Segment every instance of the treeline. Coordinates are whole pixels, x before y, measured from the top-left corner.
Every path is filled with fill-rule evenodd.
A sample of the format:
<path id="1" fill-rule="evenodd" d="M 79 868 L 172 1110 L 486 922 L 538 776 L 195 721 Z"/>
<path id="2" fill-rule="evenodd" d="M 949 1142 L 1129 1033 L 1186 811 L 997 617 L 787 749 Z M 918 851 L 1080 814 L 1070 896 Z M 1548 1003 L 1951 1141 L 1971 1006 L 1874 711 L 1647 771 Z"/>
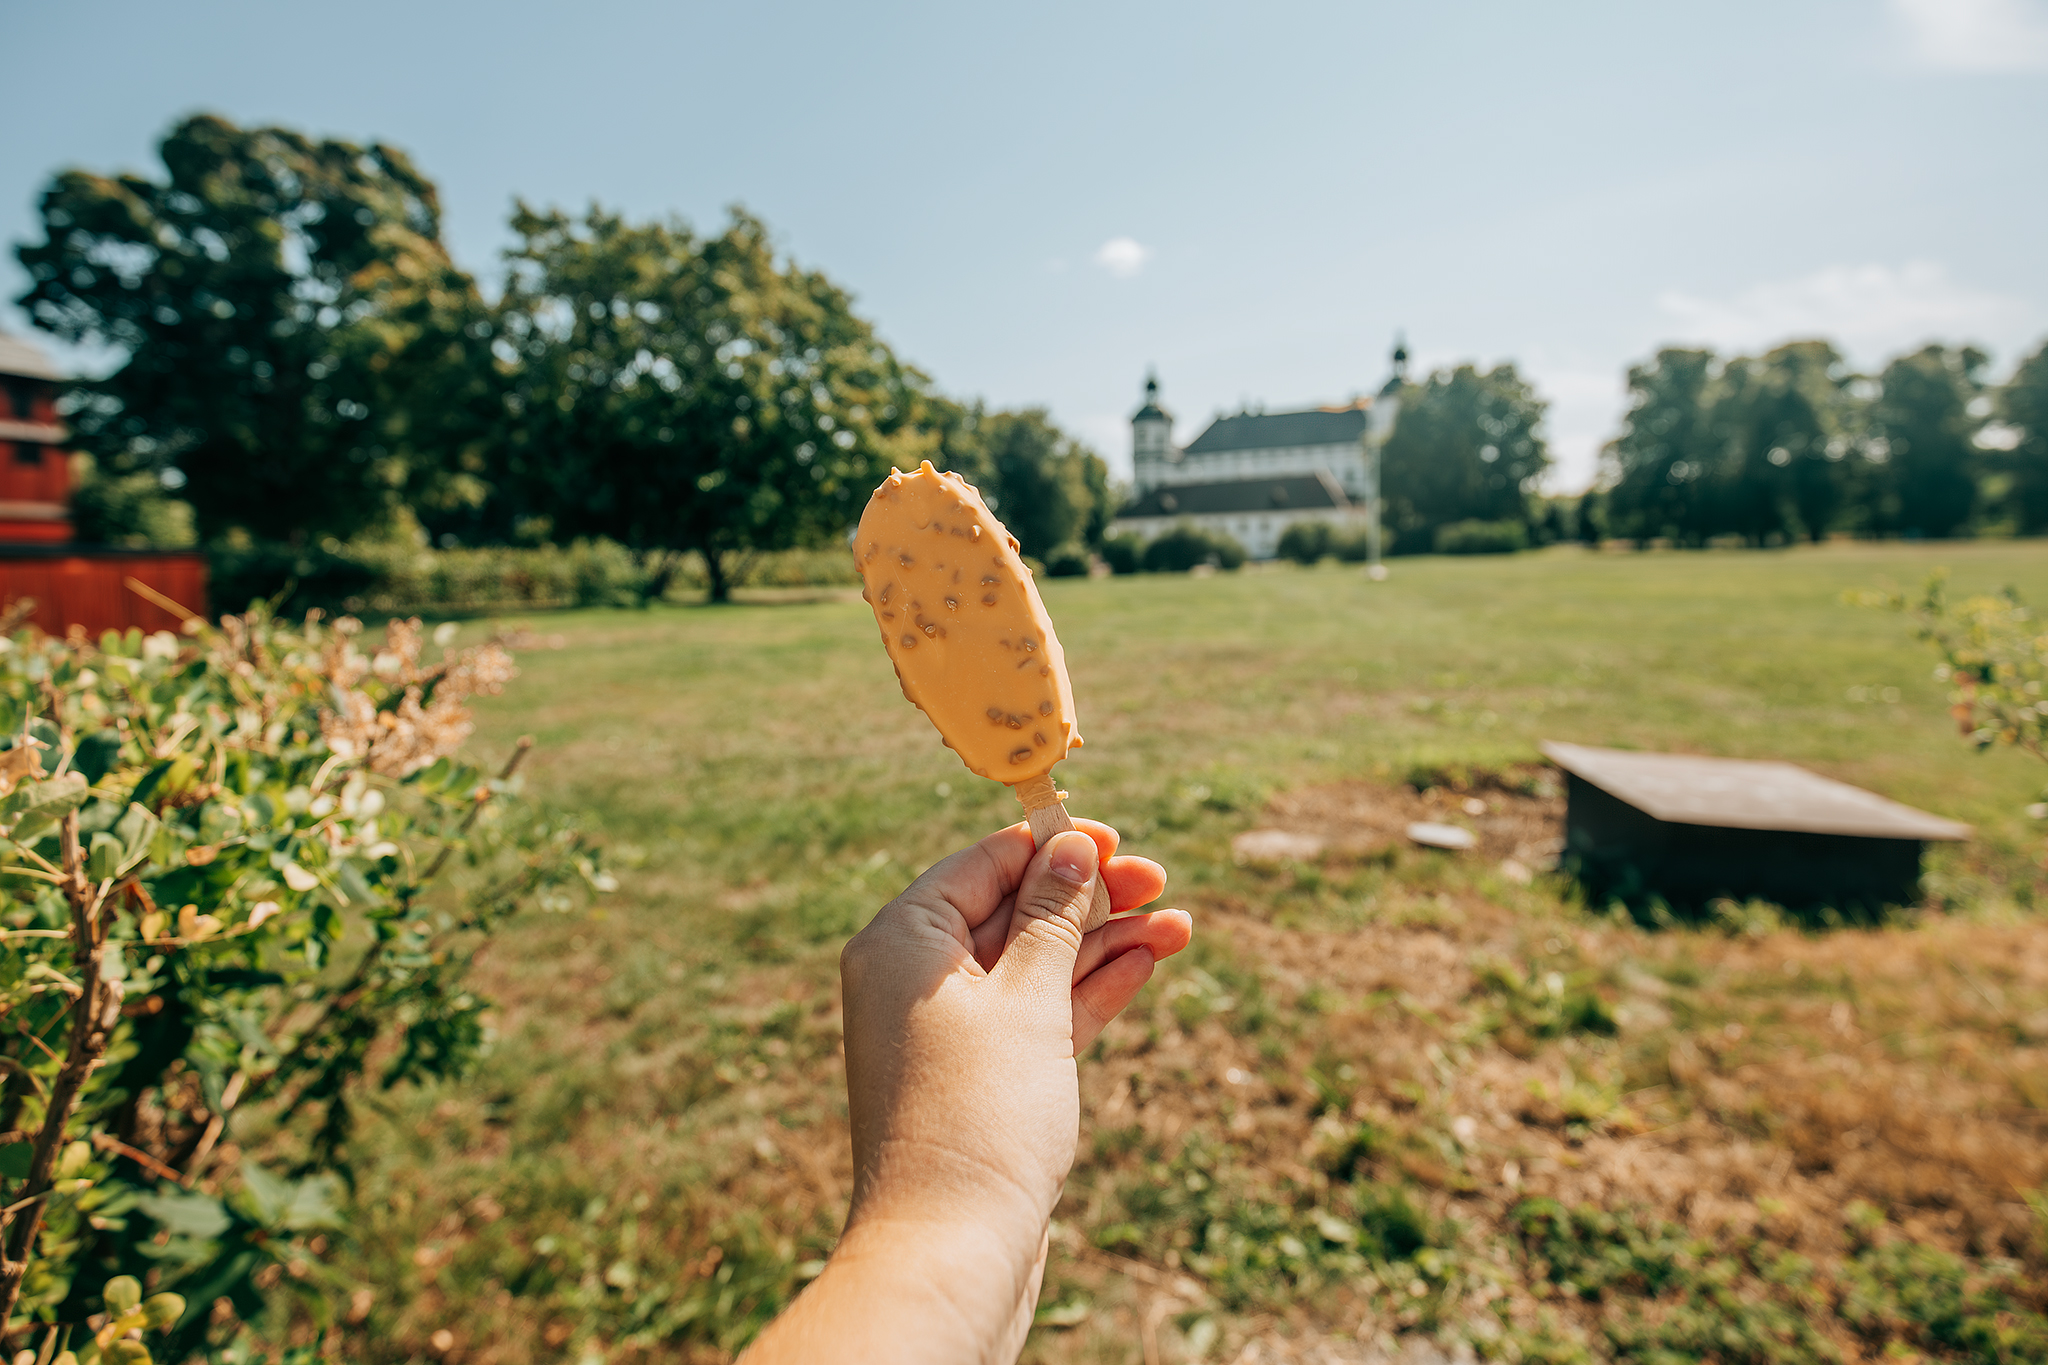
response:
<path id="1" fill-rule="evenodd" d="M 2048 530 L 2048 344 L 2038 349 L 2002 387 L 1986 382 L 1987 354 L 1975 347 L 1931 345 L 1892 360 L 1874 375 L 1857 374 L 1827 341 L 1813 340 L 1785 344 L 1760 357 L 1719 358 L 1705 350 L 1668 349 L 1628 372 L 1631 403 L 1621 434 L 1605 450 L 1602 487 L 1587 509 L 1598 533 L 1643 542 L 1658 538 L 1689 547 L 1726 537 L 1761 546 L 1841 534 L 1940 538 L 1979 533 L 2038 534 Z"/>
<path id="2" fill-rule="evenodd" d="M 1056 572 L 1230 560 L 1229 547 L 1184 534 L 1151 554 L 1108 535 L 1120 497 L 1102 460 L 1034 409 L 998 410 L 947 395 L 888 347 L 838 284 L 777 254 L 763 223 L 736 209 L 720 231 L 518 205 L 495 299 L 448 258 L 435 188 L 404 153 L 197 116 L 163 139 L 161 176 L 60 172 L 40 200 L 45 240 L 16 248 L 32 284 L 19 301 L 37 325 L 66 341 L 122 357 L 108 378 L 74 385 L 67 413 L 84 461 L 73 510 L 84 540 L 207 546 L 226 605 L 284 584 L 343 585 L 389 570 L 389 547 L 623 546 L 634 562 L 627 580 L 647 599 L 698 573 L 721 599 L 761 553 L 831 545 L 887 470 L 928 458 L 975 481 L 1030 554 Z M 2048 532 L 2048 346 L 1993 387 L 1980 349 L 1932 345 L 1859 375 L 1825 341 L 1799 341 L 1751 358 L 1672 348 L 1628 372 L 1631 405 L 1592 494 L 1545 498 L 1544 400 L 1513 365 L 1448 367 L 1409 384 L 1382 459 L 1386 550 L 1395 554 L 1509 549 L 1563 539 L 1774 544 L 1838 533 L 1907 536 Z M 1284 551 L 1302 558 L 1363 551 L 1303 532 Z"/>
<path id="3" fill-rule="evenodd" d="M 1826 340 L 1788 342 L 1760 356 L 1721 357 L 1699 349 L 1667 349 L 1627 372 L 1631 401 L 1620 434 L 1604 449 L 1597 487 L 1582 497 L 1543 497 L 1538 486 L 1553 461 L 1539 429 L 1547 404 L 1512 366 L 1455 366 L 1403 387 L 1400 418 L 1383 454 L 1384 520 L 1388 554 L 1451 552 L 1609 538 L 1697 547 L 1713 542 L 1767 546 L 1842 534 L 1907 538 L 2048 533 L 2048 342 L 2023 362 L 2002 386 L 1987 381 L 1988 354 L 1972 346 L 1929 345 L 1891 360 L 1874 374 L 1857 373 Z M 1303 559 L 1346 549 L 1306 531 L 1281 552 Z"/>
<path id="4" fill-rule="evenodd" d="M 494 302 L 446 254 L 436 189 L 404 153 L 197 116 L 174 127 L 161 143 L 162 177 L 60 172 L 40 200 L 45 240 L 16 249 L 33 284 L 18 301 L 37 325 L 70 343 L 116 351 L 124 360 L 107 379 L 77 385 L 69 401 L 75 445 L 91 460 L 75 505 L 82 537 L 117 542 L 195 540 L 210 547 L 236 593 L 334 576 L 352 544 L 391 539 L 440 545 L 534 545 L 604 538 L 636 555 L 645 596 L 665 592 L 691 551 L 719 599 L 758 552 L 824 545 L 850 525 L 887 469 L 930 458 L 973 479 L 1035 557 L 1100 545 L 1115 507 L 1106 465 L 1035 410 L 999 411 L 948 396 L 891 350 L 835 282 L 776 254 L 764 224 L 737 209 L 721 232 L 703 236 L 677 220 L 639 224 L 595 208 L 581 217 L 518 205 L 502 289 Z"/>

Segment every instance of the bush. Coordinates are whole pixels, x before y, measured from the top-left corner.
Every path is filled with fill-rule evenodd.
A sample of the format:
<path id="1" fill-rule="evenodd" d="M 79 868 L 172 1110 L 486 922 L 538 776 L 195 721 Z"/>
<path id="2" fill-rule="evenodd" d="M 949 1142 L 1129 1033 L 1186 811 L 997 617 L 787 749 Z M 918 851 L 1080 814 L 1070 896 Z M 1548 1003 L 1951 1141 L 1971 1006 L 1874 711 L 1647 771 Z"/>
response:
<path id="1" fill-rule="evenodd" d="M 1512 553 L 1528 548 L 1528 530 L 1523 522 L 1516 520 L 1487 521 L 1465 520 L 1439 526 L 1434 533 L 1433 544 L 1437 554 L 1479 554 Z"/>
<path id="2" fill-rule="evenodd" d="M 266 1310 L 265 1286 L 311 1297 L 324 1282 L 315 1245 L 342 1220 L 354 1080 L 374 1067 L 381 1088 L 461 1072 L 483 1042 L 485 1002 L 462 986 L 467 963 L 497 921 L 526 900 L 566 908 L 563 889 L 580 880 L 609 889 L 575 835 L 519 808 L 513 771 L 526 741 L 494 780 L 452 757 L 471 730 L 467 698 L 496 692 L 513 674 L 511 657 L 495 643 L 423 661 L 419 622 L 395 622 L 374 646 L 353 620 L 288 625 L 256 612 L 180 637 L 108 632 L 97 645 L 21 632 L 0 644 L 0 813 L 0 1008 L 15 1026 L 0 1038 L 1 1323 L 81 1323 L 104 1310 L 118 1326 L 71 1341 L 79 1364 L 181 1360 L 224 1348 Z M 482 865 L 454 889 L 439 874 Z M 115 1342 L 133 1328 L 147 1331 L 146 1343 Z"/>
<path id="3" fill-rule="evenodd" d="M 1144 550 L 1143 567 L 1150 572 L 1183 572 L 1201 564 L 1209 564 L 1228 570 L 1234 570 L 1242 566 L 1247 556 L 1241 544 L 1225 533 L 1207 531 L 1190 523 L 1184 522 L 1153 540 Z"/>
<path id="4" fill-rule="evenodd" d="M 1359 526 L 1347 532 L 1339 532 L 1333 535 L 1332 552 L 1342 563 L 1363 563 L 1369 559 L 1371 542 L 1366 526 Z"/>
<path id="5" fill-rule="evenodd" d="M 335 541 L 327 547 L 297 547 L 280 542 L 256 542 L 218 542 L 208 548 L 209 594 L 214 604 L 236 611 L 288 592 L 287 601 L 332 610 L 361 597 L 380 576 L 377 566 Z"/>
<path id="6" fill-rule="evenodd" d="M 143 472 L 112 476 L 102 473 L 89 455 L 72 456 L 73 484 L 69 503 L 76 537 L 81 542 L 131 548 L 185 548 L 195 543 L 191 505 L 171 497 L 155 473 Z"/>
<path id="7" fill-rule="evenodd" d="M 1327 521 L 1296 521 L 1285 528 L 1277 546 L 1277 555 L 1305 566 L 1311 566 L 1333 553 L 1334 529 Z"/>
<path id="8" fill-rule="evenodd" d="M 220 542 L 208 550 L 214 601 L 233 610 L 290 590 L 279 606 L 381 615 L 456 614 L 580 607 L 641 605 L 672 590 L 703 591 L 709 582 L 701 557 L 694 554 L 638 553 L 601 537 L 560 545 L 428 549 L 403 539 L 327 541 L 317 546 L 296 547 L 278 542 Z M 859 583 L 850 554 L 840 547 L 761 554 L 741 566 L 734 584 L 749 587 L 841 586 Z"/>
<path id="9" fill-rule="evenodd" d="M 1092 569 L 1092 559 L 1085 546 L 1069 543 L 1056 547 L 1048 552 L 1045 559 L 1047 574 L 1052 577 L 1086 577 Z"/>
<path id="10" fill-rule="evenodd" d="M 1142 570 L 1145 544 L 1141 537 L 1131 532 L 1106 538 L 1101 549 L 1101 557 L 1114 574 L 1134 574 Z"/>

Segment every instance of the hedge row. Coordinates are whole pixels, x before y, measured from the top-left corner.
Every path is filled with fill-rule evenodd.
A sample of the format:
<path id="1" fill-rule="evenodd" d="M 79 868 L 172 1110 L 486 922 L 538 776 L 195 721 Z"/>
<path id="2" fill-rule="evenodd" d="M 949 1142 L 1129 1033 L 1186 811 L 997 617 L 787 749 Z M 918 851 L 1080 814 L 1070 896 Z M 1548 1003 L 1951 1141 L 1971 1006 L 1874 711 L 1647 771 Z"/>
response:
<path id="1" fill-rule="evenodd" d="M 655 596 L 686 598 L 708 586 L 702 559 L 692 553 L 669 562 L 650 559 L 609 540 L 580 540 L 565 546 L 429 549 L 385 541 L 338 543 L 299 547 L 270 543 L 217 546 L 209 553 L 213 600 L 218 609 L 238 610 L 249 602 L 288 592 L 288 605 L 381 615 L 460 614 L 576 607 L 640 605 Z M 842 586 L 859 583 L 850 554 L 831 548 L 763 554 L 742 565 L 736 581 L 742 587 Z M 662 573 L 670 575 L 658 594 Z"/>

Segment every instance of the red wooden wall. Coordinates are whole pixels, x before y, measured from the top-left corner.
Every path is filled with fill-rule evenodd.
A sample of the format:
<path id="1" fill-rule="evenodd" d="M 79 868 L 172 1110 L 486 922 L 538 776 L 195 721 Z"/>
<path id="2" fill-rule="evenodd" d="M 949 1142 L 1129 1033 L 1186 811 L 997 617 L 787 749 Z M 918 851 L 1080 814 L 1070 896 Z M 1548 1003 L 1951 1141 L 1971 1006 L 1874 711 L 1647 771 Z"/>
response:
<path id="1" fill-rule="evenodd" d="M 0 603 L 10 604 L 23 597 L 35 599 L 36 607 L 29 619 L 45 631 L 59 636 L 76 624 L 94 636 L 107 629 L 177 630 L 184 618 L 127 585 L 130 578 L 203 618 L 207 612 L 205 560 L 200 554 L 185 552 L 87 553 L 22 556 L 0 551 Z"/>
<path id="2" fill-rule="evenodd" d="M 57 385 L 45 381 L 12 375 L 0 377 L 0 542 L 62 543 L 71 540 L 72 526 L 67 514 L 70 491 L 69 460 L 60 443 L 66 434 L 56 411 Z"/>

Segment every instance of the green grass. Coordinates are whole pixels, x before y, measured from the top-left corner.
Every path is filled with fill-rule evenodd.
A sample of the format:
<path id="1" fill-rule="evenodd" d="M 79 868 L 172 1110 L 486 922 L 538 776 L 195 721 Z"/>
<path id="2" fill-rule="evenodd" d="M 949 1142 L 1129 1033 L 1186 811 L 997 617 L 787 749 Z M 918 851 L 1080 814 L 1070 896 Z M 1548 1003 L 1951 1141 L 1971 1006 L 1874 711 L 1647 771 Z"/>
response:
<path id="1" fill-rule="evenodd" d="M 1954 568 L 1958 588 L 2012 585 L 2048 597 L 2048 552 L 2023 544 L 1845 548 L 1772 554 L 1545 555 L 1400 561 L 1384 585 L 1340 569 L 1044 582 L 1042 588 L 1066 646 L 1088 745 L 1060 770 L 1077 812 L 1113 819 L 1134 839 L 1251 805 L 1270 789 L 1444 761 L 1486 764 L 1534 758 L 1538 739 L 1789 759 L 1983 826 L 1986 837 L 2010 847 L 2027 837 L 2017 814 L 2041 783 L 2034 766 L 2016 754 L 1973 755 L 1952 741 L 1940 685 L 1900 617 L 1842 604 L 1842 593 L 1889 582 L 1912 588 L 1937 564 Z M 1010 814 L 1007 791 L 964 772 L 920 715 L 902 701 L 864 605 L 853 600 L 778 607 L 574 613 L 544 619 L 569 647 L 522 656 L 523 679 L 485 714 L 485 744 L 531 730 L 542 744 L 533 772 L 551 795 L 599 814 L 617 842 L 667 848 L 661 861 L 736 886 L 776 885 L 826 908 L 842 898 L 817 882 L 822 867 L 887 851 L 900 868 L 925 863 Z M 1899 702 L 1849 700 L 1856 688 L 1898 688 Z"/>
<path id="2" fill-rule="evenodd" d="M 1524 888 L 1456 860 L 1405 854 L 1381 865 L 1274 873 L 1233 866 L 1226 843 L 1276 792 L 1343 780 L 1534 761 L 1539 739 L 1791 760 L 1978 827 L 1976 844 L 1932 856 L 1932 903 L 2003 922 L 2033 897 L 2035 830 L 2021 812 L 2048 775 L 2018 754 L 1967 752 L 1906 619 L 1844 604 L 1843 594 L 1952 568 L 1958 591 L 2005 586 L 2048 599 L 2048 550 L 2031 543 L 1832 547 L 1777 553 L 1540 554 L 1396 561 L 1381 585 L 1348 568 L 1046 582 L 1089 743 L 1059 771 L 1074 813 L 1106 819 L 1172 874 L 1167 901 L 1197 909 L 1198 950 L 1169 968 L 1094 1059 L 1154 1119 L 1105 1123 L 1072 1186 L 1044 1302 L 1062 1308 L 1031 1348 L 1042 1359 L 1118 1358 L 1138 1308 L 1089 1256 L 1130 1256 L 1200 1281 L 1174 1330 L 1224 1351 L 1277 1309 L 1306 1329 L 1463 1332 L 1485 1350 L 1648 1358 L 1615 1323 L 1479 1287 L 1544 1281 L 1479 1162 L 1448 1135 L 1452 1105 L 1501 1054 L 1491 1036 L 1512 1023 L 1571 1103 L 1556 1132 L 1596 1138 L 1633 1110 L 1711 1111 L 1662 1059 L 1680 1034 L 1608 1032 L 1623 980 L 1705 973 L 1701 996 L 1658 997 L 1673 1030 L 1717 1030 L 1751 1006 L 1720 993 L 1719 932 L 1646 935 L 1589 918 L 1552 879 Z M 836 949 L 924 865 L 1019 814 L 1007 790 L 968 774 L 899 692 L 864 603 L 848 601 L 564 613 L 529 623 L 563 647 L 525 649 L 515 685 L 482 709 L 476 748 L 487 757 L 534 733 L 528 784 L 604 832 L 624 887 L 589 914 L 528 916 L 491 947 L 479 985 L 500 1002 L 495 1052 L 478 1076 L 435 1092 L 387 1094 L 359 1146 L 362 1222 L 332 1259 L 360 1359 L 404 1360 L 491 1346 L 491 1359 L 726 1358 L 828 1251 L 845 1207 L 844 1108 L 837 1061 Z M 1322 979 L 1252 933 L 1256 925 L 1405 944 L 1442 938 L 1466 984 L 1438 1002 Z M 1263 1099 L 1156 1118 L 1212 1082 L 1189 1057 L 1211 1037 L 1260 1077 Z M 1295 1133 L 1336 1123 L 1341 1169 L 1252 1150 L 1245 1117 Z M 1550 1002 L 1533 983 L 1554 966 L 1571 975 L 1569 1000 Z M 1800 936 L 1765 924 L 1753 942 L 1795 949 Z M 1715 1299 L 1700 1287 L 1656 1321 Z M 1800 1302 L 1803 1280 L 1758 1302 Z M 1791 1342 L 1775 1307 L 1763 1335 Z"/>

